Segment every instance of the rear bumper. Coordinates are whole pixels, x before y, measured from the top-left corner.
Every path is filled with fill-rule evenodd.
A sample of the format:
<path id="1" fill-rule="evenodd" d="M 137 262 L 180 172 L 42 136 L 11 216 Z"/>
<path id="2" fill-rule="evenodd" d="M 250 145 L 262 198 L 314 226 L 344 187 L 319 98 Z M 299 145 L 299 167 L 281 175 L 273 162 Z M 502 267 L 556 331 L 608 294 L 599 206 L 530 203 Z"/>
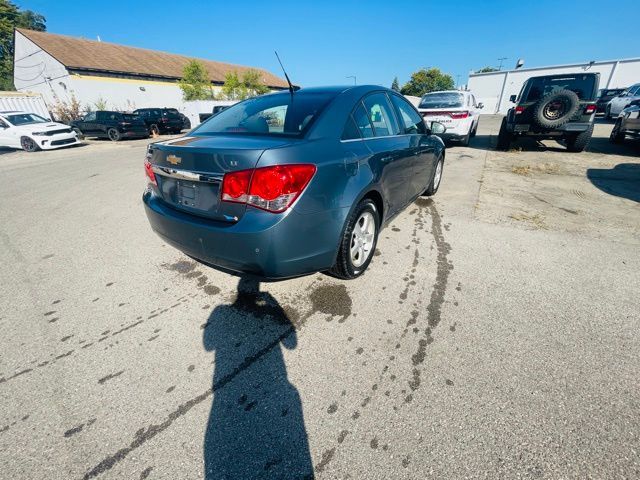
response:
<path id="1" fill-rule="evenodd" d="M 592 123 L 588 122 L 570 122 L 553 129 L 549 129 L 539 130 L 531 125 L 526 123 L 508 124 L 507 126 L 507 130 L 513 133 L 526 135 L 529 136 L 560 136 L 566 133 L 578 133 L 586 131 L 591 127 Z"/>
<path id="2" fill-rule="evenodd" d="M 339 209 L 306 215 L 296 213 L 295 208 L 282 214 L 273 214 L 249 207 L 238 223 L 228 223 L 205 219 L 181 212 L 169 206 L 149 191 L 142 194 L 146 214 L 153 230 L 166 242 L 191 257 L 211 266 L 240 273 L 247 273 L 267 279 L 278 279 L 294 277 L 328 269 L 333 265 L 343 225 L 349 209 Z"/>

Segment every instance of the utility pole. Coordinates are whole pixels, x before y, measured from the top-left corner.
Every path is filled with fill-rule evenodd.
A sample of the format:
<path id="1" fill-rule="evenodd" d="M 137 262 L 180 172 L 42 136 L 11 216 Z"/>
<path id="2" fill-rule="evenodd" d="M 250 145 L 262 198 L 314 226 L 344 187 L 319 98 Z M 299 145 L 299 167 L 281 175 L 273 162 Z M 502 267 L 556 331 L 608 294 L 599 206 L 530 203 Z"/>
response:
<path id="1" fill-rule="evenodd" d="M 459 91 L 460 88 L 460 84 L 459 79 L 461 75 L 459 74 L 457 75 L 456 76 L 456 87 Z"/>
<path id="2" fill-rule="evenodd" d="M 357 84 L 356 80 L 356 76 L 355 75 L 351 75 L 349 76 L 344 77 L 347 78 L 353 78 L 354 82 L 354 86 L 355 85 Z"/>
<path id="3" fill-rule="evenodd" d="M 503 61 L 509 58 L 507 57 L 500 57 L 502 58 L 498 58 L 499 62 L 500 62 L 498 68 L 499 72 L 502 69 Z"/>

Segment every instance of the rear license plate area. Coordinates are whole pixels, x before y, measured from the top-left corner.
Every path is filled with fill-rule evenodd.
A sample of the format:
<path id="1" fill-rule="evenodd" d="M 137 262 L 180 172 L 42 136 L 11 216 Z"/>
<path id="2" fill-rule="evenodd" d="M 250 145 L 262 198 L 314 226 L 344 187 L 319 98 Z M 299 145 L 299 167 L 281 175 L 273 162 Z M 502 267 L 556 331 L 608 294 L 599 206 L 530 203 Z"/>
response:
<path id="1" fill-rule="evenodd" d="M 177 181 L 176 198 L 176 202 L 181 205 L 192 208 L 198 208 L 198 201 L 199 195 L 198 186 L 194 182 L 182 181 Z"/>

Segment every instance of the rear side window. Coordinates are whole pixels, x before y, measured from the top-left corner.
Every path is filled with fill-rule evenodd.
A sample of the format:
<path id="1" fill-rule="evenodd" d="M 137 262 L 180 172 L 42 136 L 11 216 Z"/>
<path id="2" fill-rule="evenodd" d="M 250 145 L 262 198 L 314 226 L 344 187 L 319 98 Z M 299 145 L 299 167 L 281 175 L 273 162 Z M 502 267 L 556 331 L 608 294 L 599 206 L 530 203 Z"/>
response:
<path id="1" fill-rule="evenodd" d="M 426 133 L 426 128 L 423 119 L 407 101 L 396 95 L 391 95 L 392 100 L 399 113 L 400 120 L 403 124 L 404 134 L 422 134 Z"/>
<path id="2" fill-rule="evenodd" d="M 371 122 L 374 128 L 374 133 L 376 137 L 398 135 L 399 131 L 393 110 L 385 93 L 377 93 L 365 97 L 364 104 L 367 110 Z"/>
<path id="3" fill-rule="evenodd" d="M 360 102 L 352 113 L 353 119 L 357 127 L 360 132 L 361 137 L 366 138 L 370 138 L 374 136 L 373 129 L 368 116 L 367 112 L 364 108 Z"/>
<path id="4" fill-rule="evenodd" d="M 352 116 L 350 114 L 345 125 L 343 133 L 340 140 L 346 140 L 359 139 L 361 138 L 360 131 L 355 123 Z"/>
<path id="5" fill-rule="evenodd" d="M 574 92 L 578 96 L 580 100 L 589 100 L 593 99 L 595 83 L 595 77 L 592 75 L 571 75 L 567 76 L 534 78 L 530 80 L 528 93 L 525 102 L 534 102 L 553 92 L 566 89 Z"/>

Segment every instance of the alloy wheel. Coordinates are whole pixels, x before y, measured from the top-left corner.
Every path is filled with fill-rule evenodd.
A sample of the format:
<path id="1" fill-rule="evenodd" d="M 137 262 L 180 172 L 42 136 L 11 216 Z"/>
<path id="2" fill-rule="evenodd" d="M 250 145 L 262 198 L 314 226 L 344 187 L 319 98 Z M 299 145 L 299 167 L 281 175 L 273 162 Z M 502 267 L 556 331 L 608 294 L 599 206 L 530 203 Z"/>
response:
<path id="1" fill-rule="evenodd" d="M 359 217 L 354 226 L 351 238 L 350 249 L 350 259 L 354 267 L 358 268 L 362 266 L 368 259 L 371 256 L 375 238 L 376 224 L 372 213 L 368 211 L 364 211 Z"/>

